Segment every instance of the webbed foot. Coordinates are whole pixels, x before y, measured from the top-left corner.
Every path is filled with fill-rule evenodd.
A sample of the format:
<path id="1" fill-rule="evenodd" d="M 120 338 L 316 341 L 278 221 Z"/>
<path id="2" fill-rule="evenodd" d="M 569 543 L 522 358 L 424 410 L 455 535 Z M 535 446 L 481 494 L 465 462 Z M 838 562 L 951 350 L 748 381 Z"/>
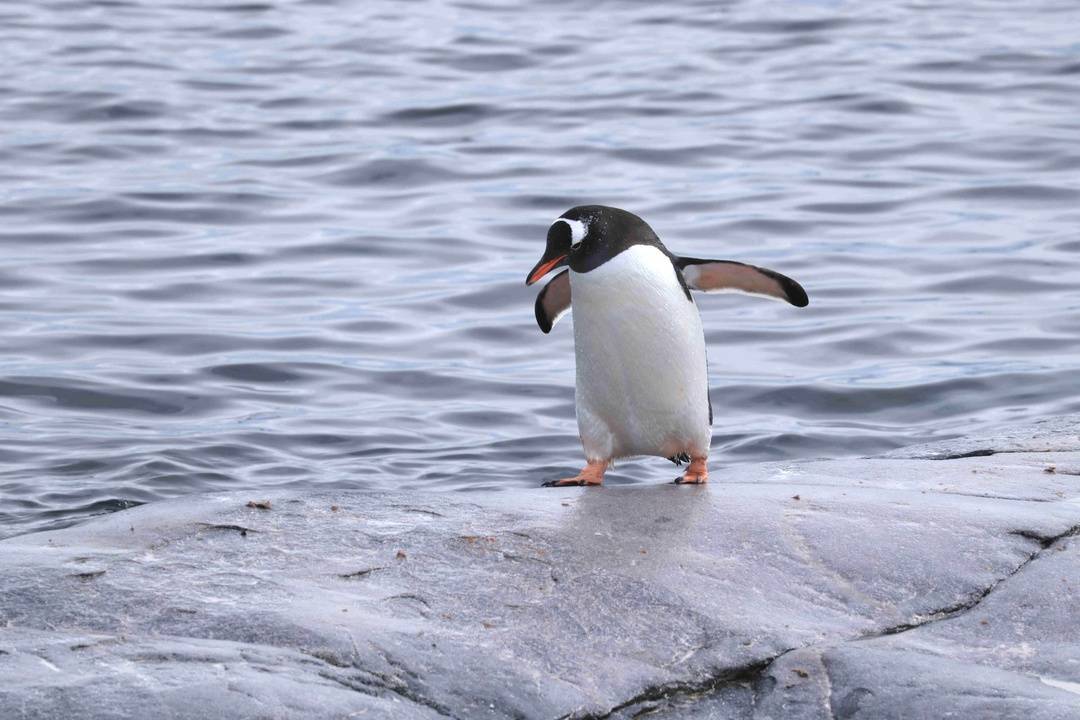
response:
<path id="1" fill-rule="evenodd" d="M 608 461 L 589 461 L 585 468 L 575 477 L 549 481 L 542 483 L 541 487 L 593 486 L 598 486 L 602 485 L 604 474 L 608 465 Z"/>
<path id="2" fill-rule="evenodd" d="M 708 474 L 705 457 L 693 457 L 687 469 L 683 475 L 675 479 L 674 484 L 707 484 Z"/>

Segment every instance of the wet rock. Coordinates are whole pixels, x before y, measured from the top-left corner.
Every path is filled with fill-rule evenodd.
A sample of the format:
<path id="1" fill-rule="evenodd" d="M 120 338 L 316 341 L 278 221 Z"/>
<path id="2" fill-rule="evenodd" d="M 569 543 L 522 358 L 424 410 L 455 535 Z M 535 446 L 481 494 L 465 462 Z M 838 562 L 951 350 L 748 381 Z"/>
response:
<path id="1" fill-rule="evenodd" d="M 1021 717 L 1026 719 L 1080 717 L 1080 552 L 1080 476 L 1044 472 L 1046 465 L 1075 466 L 1075 453 L 1039 448 L 945 460 L 907 458 L 777 464 L 727 469 L 708 487 L 647 486 L 468 493 L 274 492 L 265 497 L 273 512 L 245 506 L 251 497 L 230 492 L 137 507 L 64 530 L 7 539 L 0 547 L 0 717 L 168 718 L 415 717 L 561 717 L 756 718 Z"/>
<path id="2" fill-rule="evenodd" d="M 892 457 L 909 457 L 942 460 L 982 457 L 1012 453 L 1043 452 L 1080 452 L 1080 424 L 1075 416 L 1048 417 L 1038 422 L 997 429 L 992 435 L 975 435 L 898 449 L 888 455 Z"/>

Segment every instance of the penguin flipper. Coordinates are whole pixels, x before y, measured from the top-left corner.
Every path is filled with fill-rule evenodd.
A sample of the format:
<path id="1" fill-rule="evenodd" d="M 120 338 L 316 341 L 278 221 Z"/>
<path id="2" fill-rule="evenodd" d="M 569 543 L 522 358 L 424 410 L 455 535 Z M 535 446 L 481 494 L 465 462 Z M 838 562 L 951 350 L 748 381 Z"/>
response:
<path id="1" fill-rule="evenodd" d="M 571 304 L 571 290 L 568 270 L 563 270 L 548 283 L 537 296 L 535 304 L 535 316 L 538 324 L 543 333 L 549 333 L 558 320 L 570 310 Z"/>
<path id="2" fill-rule="evenodd" d="M 806 307 L 809 302 L 806 291 L 793 279 L 772 270 L 734 261 L 716 260 L 681 257 L 675 257 L 674 262 L 682 273 L 686 283 L 691 289 L 707 292 L 728 292 L 733 291 L 772 297 L 785 301 L 797 307 Z"/>

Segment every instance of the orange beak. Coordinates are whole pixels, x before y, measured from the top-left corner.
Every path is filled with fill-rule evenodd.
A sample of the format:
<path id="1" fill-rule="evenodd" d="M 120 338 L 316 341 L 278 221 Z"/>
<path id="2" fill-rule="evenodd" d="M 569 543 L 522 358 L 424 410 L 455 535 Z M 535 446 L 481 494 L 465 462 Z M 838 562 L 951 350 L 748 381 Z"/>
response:
<path id="1" fill-rule="evenodd" d="M 530 286 L 542 278 L 566 259 L 567 255 L 561 255 L 551 260 L 546 262 L 542 259 L 530 273 L 527 278 L 526 285 Z"/>

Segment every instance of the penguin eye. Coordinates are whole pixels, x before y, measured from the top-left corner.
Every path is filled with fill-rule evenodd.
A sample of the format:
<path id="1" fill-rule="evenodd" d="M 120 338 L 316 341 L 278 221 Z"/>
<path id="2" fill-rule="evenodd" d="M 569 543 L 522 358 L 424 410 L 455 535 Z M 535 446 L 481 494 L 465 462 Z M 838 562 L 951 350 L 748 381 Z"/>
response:
<path id="1" fill-rule="evenodd" d="M 569 229 L 571 248 L 576 248 L 585 238 L 587 234 L 587 228 L 584 223 L 578 220 L 564 218 L 560 218 L 556 223 L 565 223 Z"/>

